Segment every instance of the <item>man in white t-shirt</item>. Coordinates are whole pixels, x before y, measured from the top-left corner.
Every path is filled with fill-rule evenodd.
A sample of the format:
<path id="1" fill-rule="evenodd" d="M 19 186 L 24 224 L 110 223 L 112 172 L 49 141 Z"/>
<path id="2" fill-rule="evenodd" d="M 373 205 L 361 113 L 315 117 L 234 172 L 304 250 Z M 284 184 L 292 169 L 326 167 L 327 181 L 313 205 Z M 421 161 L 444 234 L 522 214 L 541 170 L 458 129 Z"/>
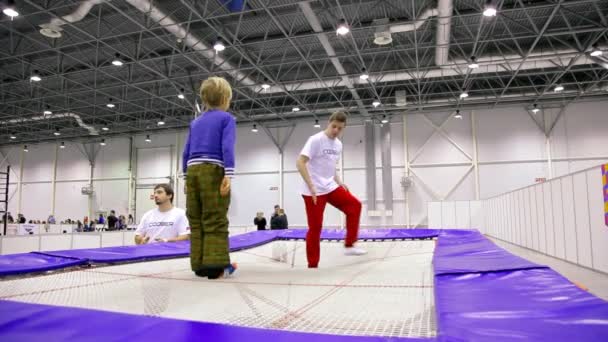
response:
<path id="1" fill-rule="evenodd" d="M 174 191 L 169 184 L 159 184 L 154 189 L 154 199 L 158 208 L 151 210 L 144 214 L 135 233 L 135 243 L 139 245 L 154 242 L 173 242 L 177 241 L 188 240 L 190 236 L 190 230 L 188 221 L 184 210 L 173 206 Z"/>
<path id="2" fill-rule="evenodd" d="M 301 192 L 305 202 L 308 225 L 308 230 L 306 238 L 306 245 L 308 264 L 308 268 L 317 268 L 320 258 L 320 239 L 325 206 L 327 202 L 346 214 L 346 224 L 345 255 L 363 255 L 367 252 L 354 246 L 358 235 L 360 216 L 362 206 L 360 201 L 350 193 L 347 187 L 341 180 L 336 171 L 336 167 L 342 152 L 342 144 L 338 137 L 346 125 L 346 114 L 342 112 L 336 112 L 331 115 L 328 126 L 325 130 L 310 137 L 301 152 L 297 162 L 297 168 L 303 179 Z"/>

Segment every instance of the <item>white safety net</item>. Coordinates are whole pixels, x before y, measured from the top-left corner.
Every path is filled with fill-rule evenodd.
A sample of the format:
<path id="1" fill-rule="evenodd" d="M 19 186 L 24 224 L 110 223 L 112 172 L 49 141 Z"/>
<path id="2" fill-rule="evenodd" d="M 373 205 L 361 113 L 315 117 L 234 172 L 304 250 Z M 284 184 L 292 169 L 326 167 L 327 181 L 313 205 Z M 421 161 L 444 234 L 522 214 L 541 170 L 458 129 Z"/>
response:
<path id="1" fill-rule="evenodd" d="M 305 245 L 304 241 L 277 241 L 266 245 L 232 254 L 231 259 L 239 264 L 239 269 L 232 278 L 213 281 L 195 276 L 190 270 L 189 259 L 185 258 L 94 268 L 0 281 L 0 299 L 55 305 L 69 306 L 200 321 L 214 322 L 259 328 L 346 335 L 412 337 L 433 337 L 436 333 L 432 269 L 431 262 L 435 241 L 406 241 L 360 242 L 358 246 L 370 252 L 364 256 L 345 256 L 341 242 L 323 242 L 321 246 L 321 262 L 318 269 L 306 268 Z"/>

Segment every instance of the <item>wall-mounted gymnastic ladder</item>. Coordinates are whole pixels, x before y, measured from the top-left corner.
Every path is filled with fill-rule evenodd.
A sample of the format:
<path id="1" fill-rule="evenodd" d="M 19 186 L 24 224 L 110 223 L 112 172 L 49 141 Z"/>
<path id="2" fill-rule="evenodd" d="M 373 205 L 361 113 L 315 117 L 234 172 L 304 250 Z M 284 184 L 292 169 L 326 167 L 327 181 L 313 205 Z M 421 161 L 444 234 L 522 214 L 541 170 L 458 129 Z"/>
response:
<path id="1" fill-rule="evenodd" d="M 6 167 L 6 171 L 0 172 L 0 213 L 2 218 L 3 226 L 3 235 L 6 235 L 7 231 L 8 211 L 8 201 L 10 170 L 10 165 Z"/>

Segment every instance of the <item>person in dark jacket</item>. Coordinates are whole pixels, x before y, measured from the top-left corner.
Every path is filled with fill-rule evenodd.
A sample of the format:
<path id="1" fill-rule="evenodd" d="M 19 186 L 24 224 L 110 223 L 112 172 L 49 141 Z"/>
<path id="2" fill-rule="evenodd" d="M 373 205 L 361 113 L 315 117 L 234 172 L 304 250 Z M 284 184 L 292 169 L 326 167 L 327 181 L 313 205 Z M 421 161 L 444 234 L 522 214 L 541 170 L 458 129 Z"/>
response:
<path id="1" fill-rule="evenodd" d="M 280 206 L 278 204 L 274 206 L 274 210 L 272 215 L 271 216 L 271 220 L 279 215 Z"/>
<path id="2" fill-rule="evenodd" d="M 279 209 L 279 213 L 271 219 L 271 229 L 288 229 L 288 222 L 287 217 L 285 214 L 284 209 Z"/>
<path id="3" fill-rule="evenodd" d="M 267 222 L 263 214 L 263 212 L 258 212 L 255 218 L 254 219 L 254 225 L 258 226 L 257 227 L 257 230 L 265 230 L 266 228 Z"/>
<path id="4" fill-rule="evenodd" d="M 115 230 L 119 227 L 117 227 L 118 218 L 117 218 L 114 210 L 111 210 L 110 214 L 107 218 L 108 228 L 108 230 Z"/>

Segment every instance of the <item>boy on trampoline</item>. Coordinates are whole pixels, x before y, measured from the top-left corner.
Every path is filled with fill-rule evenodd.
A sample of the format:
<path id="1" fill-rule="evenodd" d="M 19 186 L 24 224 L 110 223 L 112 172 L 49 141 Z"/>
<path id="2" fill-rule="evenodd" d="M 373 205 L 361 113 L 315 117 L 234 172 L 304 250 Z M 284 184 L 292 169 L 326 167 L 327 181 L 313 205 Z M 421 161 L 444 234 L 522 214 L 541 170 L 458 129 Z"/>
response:
<path id="1" fill-rule="evenodd" d="M 336 165 L 339 160 L 342 150 L 342 144 L 338 137 L 346 125 L 346 114 L 342 112 L 336 112 L 331 115 L 326 129 L 310 137 L 303 148 L 297 161 L 297 168 L 303 179 L 301 191 L 305 203 L 308 225 L 308 231 L 306 237 L 306 249 L 309 268 L 317 268 L 320 258 L 320 239 L 324 212 L 326 204 L 330 204 L 346 214 L 346 226 L 345 255 L 363 255 L 367 253 L 364 249 L 354 247 L 358 234 L 360 217 L 362 205 L 360 201 L 351 194 L 336 172 Z"/>
<path id="2" fill-rule="evenodd" d="M 191 251 L 190 255 L 191 267 L 197 276 L 215 279 L 231 275 L 236 269 L 236 264 L 230 262 L 228 232 L 229 221 L 227 216 L 230 203 L 231 178 L 234 174 L 235 159 L 234 155 L 236 127 L 235 118 L 228 112 L 233 90 L 225 79 L 217 77 L 211 77 L 201 83 L 200 96 L 206 111 L 192 122 L 183 153 L 183 171 L 186 175 L 187 215 L 191 230 Z"/>

